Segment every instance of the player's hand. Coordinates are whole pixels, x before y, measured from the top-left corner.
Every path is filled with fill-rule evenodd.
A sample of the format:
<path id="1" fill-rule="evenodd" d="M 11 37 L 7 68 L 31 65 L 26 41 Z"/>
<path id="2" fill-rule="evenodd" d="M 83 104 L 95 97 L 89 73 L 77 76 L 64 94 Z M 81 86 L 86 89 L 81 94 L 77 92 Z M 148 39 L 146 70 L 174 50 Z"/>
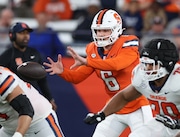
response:
<path id="1" fill-rule="evenodd" d="M 93 125 L 91 124 L 96 124 L 100 122 L 105 119 L 105 114 L 103 112 L 99 112 L 95 114 L 93 113 L 91 113 L 87 114 L 86 118 L 84 120 L 85 123 L 88 124 Z"/>
<path id="2" fill-rule="evenodd" d="M 72 69 L 78 66 L 85 65 L 87 64 L 87 62 L 86 58 L 83 57 L 79 55 L 69 46 L 67 48 L 68 55 L 69 53 L 73 58 L 75 62 L 70 68 L 71 69 Z"/>
<path id="3" fill-rule="evenodd" d="M 49 68 L 46 69 L 46 73 L 47 72 L 51 75 L 57 74 L 61 74 L 63 71 L 64 70 L 62 62 L 62 57 L 59 53 L 58 58 L 59 59 L 55 62 L 49 57 L 47 57 L 47 58 L 49 62 L 50 63 L 44 62 L 43 65 Z"/>
<path id="4" fill-rule="evenodd" d="M 170 128 L 173 129 L 180 129 L 180 122 L 178 120 L 174 119 L 173 119 L 170 117 L 166 115 L 156 115 L 155 119 L 160 122 L 164 124 L 165 126 Z"/>
<path id="5" fill-rule="evenodd" d="M 52 104 L 52 108 L 55 112 L 57 110 L 57 106 L 54 99 L 52 99 L 51 101 L 50 99 L 51 106 Z"/>

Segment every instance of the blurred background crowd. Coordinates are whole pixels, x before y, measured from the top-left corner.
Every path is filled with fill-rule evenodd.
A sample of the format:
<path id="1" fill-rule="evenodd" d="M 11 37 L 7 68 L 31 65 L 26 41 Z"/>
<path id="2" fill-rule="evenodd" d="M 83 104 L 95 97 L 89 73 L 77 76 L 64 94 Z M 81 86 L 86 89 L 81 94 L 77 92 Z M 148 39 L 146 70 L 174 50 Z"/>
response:
<path id="1" fill-rule="evenodd" d="M 180 0 L 109 0 L 42 0 L 1 0 L 0 5 L 0 54 L 7 48 L 9 47 L 10 43 L 8 36 L 8 31 L 10 24 L 16 21 L 23 21 L 35 30 L 31 35 L 29 46 L 37 49 L 41 52 L 43 57 L 49 56 L 53 57 L 60 53 L 66 57 L 66 46 L 69 45 L 73 46 L 78 53 L 85 56 L 84 46 L 85 48 L 86 44 L 92 41 L 91 32 L 90 26 L 93 18 L 96 13 L 101 9 L 107 8 L 116 10 L 121 15 L 123 22 L 123 26 L 125 29 L 124 34 L 134 34 L 138 36 L 140 40 L 140 47 L 144 45 L 148 41 L 153 38 L 158 37 L 164 37 L 168 38 L 174 42 L 179 50 L 180 48 L 180 6 Z"/>

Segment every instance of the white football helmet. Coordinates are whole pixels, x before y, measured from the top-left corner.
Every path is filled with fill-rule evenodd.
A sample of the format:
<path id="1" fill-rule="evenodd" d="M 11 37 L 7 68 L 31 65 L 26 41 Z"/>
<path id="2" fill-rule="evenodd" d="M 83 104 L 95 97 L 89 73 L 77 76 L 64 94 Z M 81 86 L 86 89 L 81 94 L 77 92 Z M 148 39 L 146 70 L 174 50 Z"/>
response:
<path id="1" fill-rule="evenodd" d="M 112 45 L 118 38 L 122 33 L 123 32 L 122 25 L 122 20 L 120 16 L 117 12 L 113 10 L 109 10 L 105 9 L 106 10 L 102 10 L 97 13 L 94 18 L 91 26 L 92 34 L 94 41 L 97 47 L 104 47 L 108 45 Z M 98 37 L 96 33 L 96 30 L 105 30 L 103 29 L 107 30 L 111 30 L 112 32 L 109 36 L 103 37 Z"/>
<path id="2" fill-rule="evenodd" d="M 176 63 L 179 59 L 179 54 L 177 50 L 175 44 L 170 41 L 166 39 L 153 39 L 147 43 L 143 48 L 141 52 L 141 60 L 140 58 L 141 65 L 141 69 L 143 72 L 144 77 L 149 81 L 153 81 L 163 77 L 168 74 L 172 71 Z M 147 66 L 148 64 L 152 65 L 152 69 L 150 70 L 148 70 Z"/>
<path id="3" fill-rule="evenodd" d="M 165 67 L 162 67 L 163 65 L 161 61 L 156 61 L 153 59 L 151 59 L 147 57 L 141 57 L 140 61 L 141 65 L 141 69 L 139 70 L 141 70 L 143 75 L 146 79 L 146 80 L 151 81 L 153 81 L 163 77 L 167 74 L 169 74 L 169 73 L 166 69 Z M 150 70 L 148 70 L 147 65 L 150 64 L 152 65 L 152 69 Z"/>

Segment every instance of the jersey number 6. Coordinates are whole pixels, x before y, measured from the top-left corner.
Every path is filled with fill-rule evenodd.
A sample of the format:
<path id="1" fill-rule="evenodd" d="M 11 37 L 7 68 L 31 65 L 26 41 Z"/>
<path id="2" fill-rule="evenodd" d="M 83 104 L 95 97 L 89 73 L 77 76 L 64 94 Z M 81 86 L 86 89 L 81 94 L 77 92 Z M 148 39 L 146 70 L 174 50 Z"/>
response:
<path id="1" fill-rule="evenodd" d="M 116 79 L 115 80 L 115 76 L 114 78 L 111 71 L 100 71 L 101 76 L 109 90 L 111 91 L 115 91 L 120 90 L 120 87 Z"/>

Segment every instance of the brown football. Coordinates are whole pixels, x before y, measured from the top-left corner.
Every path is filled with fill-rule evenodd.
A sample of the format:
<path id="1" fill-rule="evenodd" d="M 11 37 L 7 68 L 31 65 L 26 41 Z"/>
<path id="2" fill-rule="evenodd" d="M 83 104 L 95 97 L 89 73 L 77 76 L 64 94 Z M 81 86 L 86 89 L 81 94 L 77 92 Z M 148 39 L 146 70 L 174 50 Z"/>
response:
<path id="1" fill-rule="evenodd" d="M 28 61 L 30 62 L 25 62 L 18 66 L 17 68 L 17 72 L 21 79 L 22 78 L 24 80 L 38 80 L 44 78 L 46 75 L 47 74 L 44 67 L 40 64 L 36 62 L 32 62 Z"/>

